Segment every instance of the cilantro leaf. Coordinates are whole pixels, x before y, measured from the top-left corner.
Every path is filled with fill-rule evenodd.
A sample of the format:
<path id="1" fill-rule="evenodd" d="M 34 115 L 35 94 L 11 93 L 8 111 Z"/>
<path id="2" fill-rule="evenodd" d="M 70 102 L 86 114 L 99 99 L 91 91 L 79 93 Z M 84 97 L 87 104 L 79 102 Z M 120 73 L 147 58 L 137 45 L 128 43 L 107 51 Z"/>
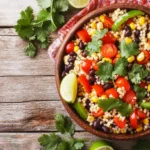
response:
<path id="1" fill-rule="evenodd" d="M 123 116 L 129 116 L 132 112 L 132 106 L 130 104 L 124 103 L 122 102 L 121 104 L 117 109 L 119 113 Z"/>
<path id="2" fill-rule="evenodd" d="M 127 64 L 127 60 L 125 58 L 121 58 L 119 59 L 118 59 L 114 66 L 114 70 L 112 74 L 113 76 L 117 74 L 121 76 L 125 76 L 127 73 L 127 68 L 126 70 Z"/>
<path id="3" fill-rule="evenodd" d="M 133 88 L 136 93 L 136 95 L 139 101 L 140 99 L 140 101 L 143 100 L 144 97 L 145 99 L 146 91 L 147 93 L 146 89 L 141 87 L 137 85 L 134 85 L 134 88 Z"/>
<path id="4" fill-rule="evenodd" d="M 41 8 L 45 8 L 45 9 L 50 7 L 52 4 L 52 0 L 37 0 L 38 4 Z"/>
<path id="5" fill-rule="evenodd" d="M 54 4 L 54 8 L 58 11 L 63 12 L 67 11 L 69 8 L 69 4 L 67 0 L 55 0 Z"/>
<path id="6" fill-rule="evenodd" d="M 31 7 L 27 7 L 24 11 L 21 12 L 21 18 L 17 21 L 17 25 L 14 27 L 19 36 L 23 39 L 27 39 L 33 36 L 34 32 L 33 25 L 32 27 L 32 22 L 34 19 L 33 13 L 33 9 Z"/>
<path id="7" fill-rule="evenodd" d="M 112 98 L 110 98 L 106 100 L 100 99 L 99 98 L 98 104 L 101 109 L 102 107 L 104 111 L 108 111 L 114 109 L 115 108 L 119 108 L 117 107 L 121 106 L 121 100 Z"/>
<path id="8" fill-rule="evenodd" d="M 58 150 L 67 150 L 68 149 L 69 150 L 70 146 L 68 142 L 62 141 L 58 146 Z"/>
<path id="9" fill-rule="evenodd" d="M 113 65 L 110 63 L 106 61 L 102 63 L 100 63 L 98 65 L 99 69 L 100 70 L 96 71 L 96 75 L 100 77 L 104 82 L 106 82 L 110 79 L 112 79 L 112 77 Z"/>
<path id="10" fill-rule="evenodd" d="M 133 146 L 133 150 L 149 150 L 150 148 L 150 141 L 146 140 L 139 140 L 135 146 Z"/>
<path id="11" fill-rule="evenodd" d="M 76 150 L 80 150 L 84 147 L 84 143 L 80 142 L 76 142 L 74 145 L 74 146 Z"/>
<path id="12" fill-rule="evenodd" d="M 45 150 L 56 150 L 57 147 L 60 142 L 61 139 L 56 135 L 53 133 L 50 135 L 45 135 L 45 134 L 41 136 L 38 140 L 41 146 L 43 146 Z"/>
<path id="13" fill-rule="evenodd" d="M 143 69 L 142 65 L 134 64 L 131 71 L 130 71 L 128 75 L 129 75 L 129 79 L 130 79 L 132 83 L 137 84 L 141 81 L 147 76 L 148 76 L 149 72 L 147 69 L 145 71 L 144 68 Z"/>
<path id="14" fill-rule="evenodd" d="M 101 51 L 100 50 L 101 44 L 102 46 L 102 41 L 98 40 L 100 41 L 95 41 L 89 42 L 85 49 L 86 50 L 88 51 L 88 55 L 91 55 L 93 53 Z"/>
<path id="15" fill-rule="evenodd" d="M 100 99 L 99 98 L 98 104 L 101 109 L 102 107 L 104 111 L 108 111 L 113 109 L 117 109 L 119 113 L 123 116 L 129 116 L 132 112 L 132 106 L 129 104 L 122 102 L 120 99 L 110 98 L 106 100 Z"/>
<path id="16" fill-rule="evenodd" d="M 75 130 L 75 127 L 70 118 L 66 116 L 65 118 L 63 115 L 59 114 L 57 114 L 55 118 L 56 122 L 55 122 L 57 130 L 62 133 L 68 132 L 70 135 L 73 135 Z"/>
<path id="17" fill-rule="evenodd" d="M 138 46 L 139 45 L 134 42 L 127 44 L 126 44 L 125 40 L 122 40 L 120 43 L 120 44 L 119 48 L 120 46 L 121 56 L 127 58 L 133 55 L 136 55 L 140 53 L 140 51 Z"/>
<path id="18" fill-rule="evenodd" d="M 87 50 L 89 55 L 93 54 L 91 53 L 99 52 L 102 45 L 102 40 L 101 42 L 100 38 L 101 40 L 108 31 L 108 29 L 103 29 L 105 30 L 96 30 L 96 31 L 93 37 L 92 36 L 92 41 L 88 43 L 86 47 L 85 46 L 85 50 Z"/>
<path id="19" fill-rule="evenodd" d="M 96 30 L 96 31 L 92 38 L 92 41 L 97 41 L 103 38 L 104 36 L 108 31 L 108 29 L 105 29 L 101 30 Z"/>
<path id="20" fill-rule="evenodd" d="M 65 20 L 64 16 L 60 14 L 56 13 L 52 15 L 54 16 L 52 17 L 53 21 L 57 27 L 60 27 L 63 23 L 64 25 Z"/>
<path id="21" fill-rule="evenodd" d="M 33 43 L 31 42 L 29 42 L 29 43 L 25 49 L 25 55 L 27 56 L 34 57 L 36 54 L 37 50 Z"/>

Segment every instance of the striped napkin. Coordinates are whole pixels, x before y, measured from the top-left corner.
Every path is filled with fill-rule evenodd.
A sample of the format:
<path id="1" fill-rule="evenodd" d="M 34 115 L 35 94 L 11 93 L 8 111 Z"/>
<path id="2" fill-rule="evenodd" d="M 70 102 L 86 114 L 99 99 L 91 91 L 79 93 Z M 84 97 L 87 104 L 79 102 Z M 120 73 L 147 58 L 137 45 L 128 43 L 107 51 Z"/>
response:
<path id="1" fill-rule="evenodd" d="M 150 0 L 91 0 L 87 7 L 82 10 L 70 19 L 58 32 L 59 39 L 58 37 L 50 46 L 48 50 L 48 53 L 51 59 L 55 62 L 57 54 L 58 51 L 60 46 L 63 41 L 63 40 L 72 27 L 83 17 L 90 12 L 98 8 L 100 8 L 104 6 L 107 6 L 112 4 L 121 3 L 130 3 L 142 5 L 150 8 Z"/>

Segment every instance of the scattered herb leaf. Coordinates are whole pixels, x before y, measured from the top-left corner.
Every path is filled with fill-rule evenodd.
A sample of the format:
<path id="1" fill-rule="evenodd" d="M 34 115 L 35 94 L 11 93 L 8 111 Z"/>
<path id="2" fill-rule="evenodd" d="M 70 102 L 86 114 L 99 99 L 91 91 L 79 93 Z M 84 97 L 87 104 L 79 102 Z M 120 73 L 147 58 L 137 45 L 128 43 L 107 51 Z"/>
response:
<path id="1" fill-rule="evenodd" d="M 140 53 L 139 49 L 138 44 L 137 44 L 134 42 L 127 44 L 126 44 L 125 40 L 122 40 L 120 43 L 120 44 L 119 48 L 120 46 L 121 56 L 127 58 L 133 55 L 136 55 Z"/>
<path id="2" fill-rule="evenodd" d="M 113 65 L 107 61 L 106 61 L 102 63 L 99 63 L 98 65 L 99 69 L 96 73 L 96 75 L 97 75 L 105 82 L 106 82 L 110 79 L 112 79 L 112 77 Z"/>

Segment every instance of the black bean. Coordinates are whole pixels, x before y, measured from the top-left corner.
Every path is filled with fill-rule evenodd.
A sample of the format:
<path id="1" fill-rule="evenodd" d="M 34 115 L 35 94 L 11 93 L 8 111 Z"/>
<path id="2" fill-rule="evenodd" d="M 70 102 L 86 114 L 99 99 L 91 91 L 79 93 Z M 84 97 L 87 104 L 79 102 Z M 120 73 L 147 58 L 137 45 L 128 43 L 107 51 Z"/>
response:
<path id="1" fill-rule="evenodd" d="M 93 123 L 93 127 L 98 130 L 101 129 L 100 120 L 101 119 L 96 119 Z"/>
<path id="2" fill-rule="evenodd" d="M 127 70 L 130 71 L 132 70 L 133 64 L 131 63 L 129 63 L 127 67 Z"/>
<path id="3" fill-rule="evenodd" d="M 89 75 L 94 76 L 95 74 L 95 70 L 93 69 L 91 69 L 89 73 Z"/>
<path id="4" fill-rule="evenodd" d="M 72 52 L 68 55 L 72 56 L 76 56 L 78 55 L 74 52 Z"/>
<path id="5" fill-rule="evenodd" d="M 74 57 L 69 57 L 68 62 L 74 63 L 72 62 L 74 62 L 76 58 Z"/>
<path id="6" fill-rule="evenodd" d="M 145 71 L 146 67 L 145 64 L 144 66 L 143 64 L 142 66 Z"/>
<path id="7" fill-rule="evenodd" d="M 147 76 L 145 79 L 146 81 L 150 81 L 150 76 Z"/>
<path id="8" fill-rule="evenodd" d="M 106 83 L 103 87 L 104 90 L 106 90 L 114 87 L 113 83 Z"/>
<path id="9" fill-rule="evenodd" d="M 136 29 L 134 33 L 134 35 L 137 39 L 140 35 L 140 30 Z"/>
<path id="10" fill-rule="evenodd" d="M 81 40 L 79 43 L 79 47 L 82 51 L 85 47 L 85 46 L 83 42 Z"/>
<path id="11" fill-rule="evenodd" d="M 95 81 L 95 77 L 91 76 L 89 76 L 89 81 L 90 85 L 93 85 Z"/>
<path id="12" fill-rule="evenodd" d="M 90 108 L 90 100 L 88 99 L 87 98 L 85 107 L 89 112 Z"/>
<path id="13" fill-rule="evenodd" d="M 104 132 L 109 133 L 109 128 L 105 126 L 103 126 L 102 129 Z"/>
<path id="14" fill-rule="evenodd" d="M 66 73 L 67 72 L 63 71 L 61 76 L 62 76 L 63 79 L 66 75 Z"/>
<path id="15" fill-rule="evenodd" d="M 68 64 L 70 65 L 65 65 L 65 72 L 69 72 L 72 68 L 73 69 L 74 66 L 73 63 Z"/>
<path id="16" fill-rule="evenodd" d="M 83 57 L 87 57 L 87 51 L 83 51 L 82 55 Z"/>
<path id="17" fill-rule="evenodd" d="M 130 27 L 126 25 L 125 28 L 125 37 L 128 37 L 132 35 L 132 31 Z"/>
<path id="18" fill-rule="evenodd" d="M 139 38 L 135 38 L 134 41 L 135 42 L 138 44 L 139 42 L 140 44 L 140 39 Z"/>

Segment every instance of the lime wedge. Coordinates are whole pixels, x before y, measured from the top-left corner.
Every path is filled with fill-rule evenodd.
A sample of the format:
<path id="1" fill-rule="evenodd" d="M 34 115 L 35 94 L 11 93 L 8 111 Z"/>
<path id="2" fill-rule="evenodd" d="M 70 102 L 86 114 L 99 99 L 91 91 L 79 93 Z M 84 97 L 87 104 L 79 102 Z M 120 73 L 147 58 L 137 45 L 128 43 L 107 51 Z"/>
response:
<path id="1" fill-rule="evenodd" d="M 73 104 L 73 106 L 78 114 L 80 115 L 80 117 L 86 121 L 87 119 L 87 112 L 85 108 L 77 101 Z"/>
<path id="2" fill-rule="evenodd" d="M 90 148 L 90 150 L 114 150 L 111 146 L 110 147 L 108 143 L 104 141 L 99 140 L 95 142 L 94 141 Z"/>
<path id="3" fill-rule="evenodd" d="M 71 6 L 73 6 L 75 8 L 83 8 L 87 6 L 89 4 L 90 0 L 68 0 Z"/>
<path id="4" fill-rule="evenodd" d="M 69 73 L 71 74 L 66 75 L 63 79 L 60 86 L 60 93 L 62 97 L 66 102 L 70 103 L 74 103 L 76 99 L 77 93 L 77 86 L 78 88 L 77 84 L 78 86 L 77 82 L 77 78 L 75 74 L 73 73 Z"/>

